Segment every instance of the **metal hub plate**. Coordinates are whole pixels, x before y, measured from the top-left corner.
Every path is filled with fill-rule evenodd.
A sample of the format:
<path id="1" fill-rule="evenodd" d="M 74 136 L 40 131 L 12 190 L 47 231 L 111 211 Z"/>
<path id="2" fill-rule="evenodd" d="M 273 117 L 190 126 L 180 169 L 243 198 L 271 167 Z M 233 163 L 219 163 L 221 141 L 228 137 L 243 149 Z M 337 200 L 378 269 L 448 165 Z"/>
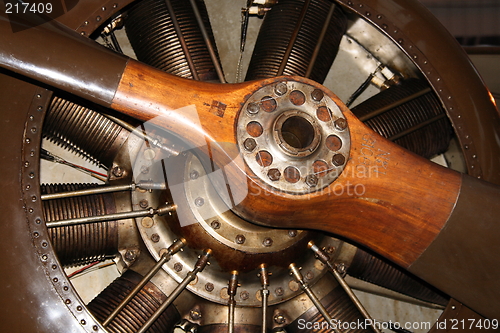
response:
<path id="1" fill-rule="evenodd" d="M 350 135 L 346 120 L 337 104 L 321 90 L 302 82 L 285 81 L 266 86 L 254 93 L 244 104 L 238 120 L 237 133 L 238 144 L 244 160 L 253 173 L 274 188 L 288 193 L 299 194 L 317 191 L 331 184 L 342 172 L 349 157 L 350 145 Z"/>

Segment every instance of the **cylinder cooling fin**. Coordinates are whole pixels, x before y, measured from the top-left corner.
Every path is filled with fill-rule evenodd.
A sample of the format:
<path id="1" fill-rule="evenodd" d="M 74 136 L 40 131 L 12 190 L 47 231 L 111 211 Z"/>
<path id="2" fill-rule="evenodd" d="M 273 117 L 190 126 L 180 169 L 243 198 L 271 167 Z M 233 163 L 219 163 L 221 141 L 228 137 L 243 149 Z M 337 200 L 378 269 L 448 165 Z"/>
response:
<path id="1" fill-rule="evenodd" d="M 389 318 L 371 318 L 345 281 L 346 275 L 415 298 L 427 306 L 443 309 L 450 300 L 448 296 L 389 262 L 329 234 L 300 230 L 269 229 L 250 223 L 228 210 L 223 191 L 211 181 L 211 170 L 206 170 L 195 152 L 185 150 L 183 140 L 160 129 L 119 117 L 113 112 L 61 92 L 50 94 L 43 89 L 24 82 L 13 97 L 12 115 L 22 113 L 25 119 L 18 121 L 22 140 L 22 198 L 24 205 L 18 211 L 30 225 L 28 246 L 33 246 L 45 273 L 36 283 L 51 283 L 43 292 L 54 291 L 68 321 L 88 332 L 221 332 L 331 332 L 332 321 L 351 323 L 373 319 L 385 321 Z M 345 100 L 353 98 L 352 112 L 376 133 L 425 158 L 431 158 L 449 151 L 450 140 L 463 140 L 467 137 L 456 124 L 446 97 L 405 48 L 411 41 L 394 39 L 390 8 L 396 0 L 380 1 L 379 15 L 373 15 L 362 1 L 300 0 L 279 0 L 258 4 L 260 13 L 264 13 L 246 75 L 246 81 L 285 75 L 306 77 L 320 83 L 336 80 L 334 92 Z M 86 36 L 110 38 L 115 51 L 130 45 L 138 60 L 163 71 L 188 79 L 224 83 L 219 62 L 226 54 L 218 54 L 217 44 L 222 42 L 214 33 L 224 20 L 216 15 L 231 6 L 213 6 L 214 0 L 141 0 L 90 4 L 89 8 L 77 7 L 71 17 L 60 21 L 81 31 L 94 24 L 97 28 Z M 261 170 L 272 186 L 282 181 L 286 194 L 302 194 L 326 180 L 314 182 L 314 176 L 338 166 L 334 156 L 342 155 L 344 164 L 348 158 L 348 129 L 340 109 L 332 113 L 333 103 L 320 108 L 318 102 L 326 99 L 310 87 L 283 84 L 285 92 L 274 87 L 254 101 L 259 111 L 253 113 L 251 103 L 245 104 L 245 126 L 238 130 L 247 138 L 239 148 L 250 155 L 257 170 Z M 59 180 L 63 175 L 52 176 L 30 170 L 37 165 L 42 137 L 65 150 L 107 170 L 100 184 Z M 293 152 L 310 147 L 313 164 L 295 192 L 293 178 L 283 170 L 268 170 L 260 155 L 274 135 L 293 148 Z M 112 260 L 116 278 L 84 304 L 81 299 L 66 273 L 71 268 L 89 266 L 105 260 Z M 283 114 L 272 115 L 258 103 L 265 100 L 283 104 Z M 225 27 L 240 33 L 240 8 Z M 296 170 L 302 170 L 301 159 L 287 151 L 285 155 Z M 341 328 L 339 332 L 378 332 L 371 327 Z M 301 91 L 307 103 L 297 103 L 286 94 Z M 0 72 L 0 78 L 6 87 L 17 79 Z M 39 331 L 54 331 L 54 324 L 42 323 Z M 313 131 L 317 121 L 326 129 L 319 134 Z M 43 195 L 64 194 L 62 198 L 48 199 Z M 240 7 L 251 8 L 253 1 L 243 1 Z M 352 75 L 343 82 L 344 69 Z M 316 149 L 328 157 L 316 158 Z M 254 135 L 252 129 L 270 136 Z M 442 316 L 453 316 L 448 308 Z M 334 128 L 326 130 L 335 117 Z M 16 100 L 30 100 L 18 105 Z M 21 322 L 11 327 L 25 327 Z M 332 148 L 325 144 L 345 146 Z M 365 1 L 372 6 L 378 1 Z"/>

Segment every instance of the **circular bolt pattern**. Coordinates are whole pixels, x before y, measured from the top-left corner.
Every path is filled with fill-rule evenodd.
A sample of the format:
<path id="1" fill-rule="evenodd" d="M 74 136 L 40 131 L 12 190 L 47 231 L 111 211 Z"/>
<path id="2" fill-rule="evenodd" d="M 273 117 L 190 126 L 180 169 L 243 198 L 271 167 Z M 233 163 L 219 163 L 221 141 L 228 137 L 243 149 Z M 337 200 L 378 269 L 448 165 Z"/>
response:
<path id="1" fill-rule="evenodd" d="M 325 161 L 319 160 L 318 160 L 313 163 L 313 171 L 316 176 L 321 178 L 322 177 L 326 176 L 326 175 L 328 172 L 328 165 Z"/>
<path id="2" fill-rule="evenodd" d="M 246 151 L 251 152 L 256 148 L 257 144 L 255 140 L 251 138 L 249 138 L 245 140 L 243 144 Z"/>
<path id="3" fill-rule="evenodd" d="M 295 90 L 291 92 L 289 96 L 290 100 L 294 105 L 299 106 L 304 104 L 306 100 L 304 93 L 298 90 Z"/>
<path id="4" fill-rule="evenodd" d="M 329 109 L 325 106 L 319 106 L 316 111 L 316 115 L 318 119 L 324 122 L 327 122 L 331 120 L 331 113 Z"/>
<path id="5" fill-rule="evenodd" d="M 240 234 L 241 235 L 237 235 L 235 239 L 235 242 L 238 244 L 242 244 L 244 243 L 246 239 L 245 236 Z"/>
<path id="6" fill-rule="evenodd" d="M 281 173 L 278 169 L 274 168 L 268 171 L 268 176 L 271 181 L 278 181 L 280 178 L 281 177 Z"/>
<path id="7" fill-rule="evenodd" d="M 273 242 L 274 241 L 270 238 L 268 237 L 263 240 L 263 244 L 265 247 L 269 247 L 272 246 Z"/>
<path id="8" fill-rule="evenodd" d="M 332 163 L 337 166 L 340 166 L 344 164 L 345 162 L 345 157 L 341 154 L 337 154 L 332 157 Z"/>
<path id="9" fill-rule="evenodd" d="M 270 96 L 265 96 L 265 97 L 261 99 L 261 108 L 266 112 L 272 112 L 276 110 L 277 104 L 276 100 Z"/>
<path id="10" fill-rule="evenodd" d="M 220 227 L 220 222 L 217 220 L 213 220 L 211 223 L 211 227 L 214 229 L 219 229 Z"/>
<path id="11" fill-rule="evenodd" d="M 258 137 L 263 134 L 263 129 L 262 125 L 259 122 L 253 121 L 249 123 L 248 122 L 246 129 L 248 134 L 253 137 Z"/>
<path id="12" fill-rule="evenodd" d="M 340 138 L 338 136 L 334 135 L 329 135 L 331 136 L 328 136 L 325 143 L 328 149 L 332 151 L 338 151 L 342 146 L 342 142 Z"/>
<path id="13" fill-rule="evenodd" d="M 263 167 L 267 167 L 271 165 L 273 161 L 273 157 L 272 156 L 269 152 L 265 151 L 259 151 L 256 155 L 256 160 L 259 165 Z"/>
<path id="14" fill-rule="evenodd" d="M 323 99 L 324 95 L 323 91 L 322 91 L 319 89 L 314 89 L 312 93 L 311 94 L 312 99 L 317 102 L 321 101 Z"/>
<path id="15" fill-rule="evenodd" d="M 347 127 L 347 122 L 344 118 L 340 118 L 336 120 L 335 123 L 336 128 L 340 130 L 345 130 Z"/>
<path id="16" fill-rule="evenodd" d="M 300 172 L 297 168 L 290 166 L 284 170 L 284 179 L 290 183 L 297 183 L 300 179 Z"/>
<path id="17" fill-rule="evenodd" d="M 275 87 L 275 93 L 280 96 L 284 95 L 287 91 L 288 90 L 287 87 L 286 83 L 282 82 L 280 83 L 278 83 Z"/>
<path id="18" fill-rule="evenodd" d="M 248 113 L 253 115 L 258 113 L 260 109 L 260 106 L 256 103 L 249 103 L 247 107 L 247 111 Z"/>
<path id="19" fill-rule="evenodd" d="M 315 175 L 308 175 L 305 180 L 306 184 L 311 187 L 315 187 L 318 183 L 318 177 Z"/>

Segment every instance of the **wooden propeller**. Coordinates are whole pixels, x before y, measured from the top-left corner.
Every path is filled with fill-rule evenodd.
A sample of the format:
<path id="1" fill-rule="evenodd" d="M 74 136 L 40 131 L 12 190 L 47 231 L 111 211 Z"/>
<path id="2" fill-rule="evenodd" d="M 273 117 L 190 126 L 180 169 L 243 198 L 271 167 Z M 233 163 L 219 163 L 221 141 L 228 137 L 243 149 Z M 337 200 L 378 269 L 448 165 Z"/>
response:
<path id="1" fill-rule="evenodd" d="M 60 27 L 39 27 L 12 34 L 4 16 L 0 20 L 0 64 L 4 68 L 53 87 L 64 90 L 143 121 L 149 121 L 181 137 L 195 147 L 211 147 L 204 152 L 215 164 L 224 169 L 234 197 L 244 197 L 233 209 L 237 214 L 250 221 L 268 226 L 284 228 L 316 229 L 342 236 L 373 250 L 432 284 L 486 316 L 497 317 L 500 313 L 500 268 L 498 257 L 500 229 L 498 223 L 500 188 L 462 175 L 421 158 L 384 139 L 369 129 L 354 116 L 334 94 L 315 82 L 297 77 L 282 77 L 238 84 L 224 85 L 191 81 L 167 74 L 132 60 L 120 57 Z M 251 171 L 238 155 L 237 123 L 244 104 L 257 90 L 286 81 L 306 84 L 321 91 L 338 105 L 347 121 L 350 138 L 350 152 L 343 171 L 330 185 L 316 192 L 296 194 L 279 191 L 262 181 L 262 176 Z M 63 45 L 69 52 L 55 52 L 45 45 Z M 477 301 L 477 293 L 483 294 L 481 301 Z"/>

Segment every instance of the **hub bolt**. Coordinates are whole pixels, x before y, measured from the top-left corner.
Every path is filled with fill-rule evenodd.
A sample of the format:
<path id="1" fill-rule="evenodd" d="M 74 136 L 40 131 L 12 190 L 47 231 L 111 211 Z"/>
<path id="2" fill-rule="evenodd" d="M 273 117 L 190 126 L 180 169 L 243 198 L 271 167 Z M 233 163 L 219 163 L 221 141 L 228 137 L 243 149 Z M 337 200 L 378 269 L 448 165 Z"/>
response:
<path id="1" fill-rule="evenodd" d="M 345 130 L 347 127 L 347 121 L 343 118 L 339 118 L 335 121 L 335 125 L 337 129 L 341 130 Z"/>
<path id="2" fill-rule="evenodd" d="M 275 87 L 275 93 L 280 96 L 284 95 L 287 91 L 287 87 L 286 83 L 282 82 L 280 83 L 278 83 Z"/>
<path id="3" fill-rule="evenodd" d="M 249 138 L 245 140 L 243 144 L 246 151 L 251 152 L 255 149 L 257 145 L 256 141 L 252 138 Z"/>
<path id="4" fill-rule="evenodd" d="M 278 181 L 280 179 L 281 175 L 280 171 L 277 169 L 273 168 L 268 171 L 268 178 L 272 181 Z"/>
<path id="5" fill-rule="evenodd" d="M 256 103 L 249 103 L 247 107 L 247 112 L 250 114 L 257 114 L 259 112 L 260 108 L 258 104 Z"/>
<path id="6" fill-rule="evenodd" d="M 318 177 L 316 175 L 312 174 L 307 176 L 306 177 L 305 182 L 309 187 L 313 187 L 317 186 L 318 182 Z"/>
<path id="7" fill-rule="evenodd" d="M 321 101 L 323 99 L 324 95 L 323 91 L 322 91 L 319 89 L 315 89 L 311 94 L 312 99 L 317 102 Z"/>
<path id="8" fill-rule="evenodd" d="M 345 157 L 341 154 L 335 154 L 332 159 L 332 163 L 336 166 L 342 166 L 345 162 Z"/>

